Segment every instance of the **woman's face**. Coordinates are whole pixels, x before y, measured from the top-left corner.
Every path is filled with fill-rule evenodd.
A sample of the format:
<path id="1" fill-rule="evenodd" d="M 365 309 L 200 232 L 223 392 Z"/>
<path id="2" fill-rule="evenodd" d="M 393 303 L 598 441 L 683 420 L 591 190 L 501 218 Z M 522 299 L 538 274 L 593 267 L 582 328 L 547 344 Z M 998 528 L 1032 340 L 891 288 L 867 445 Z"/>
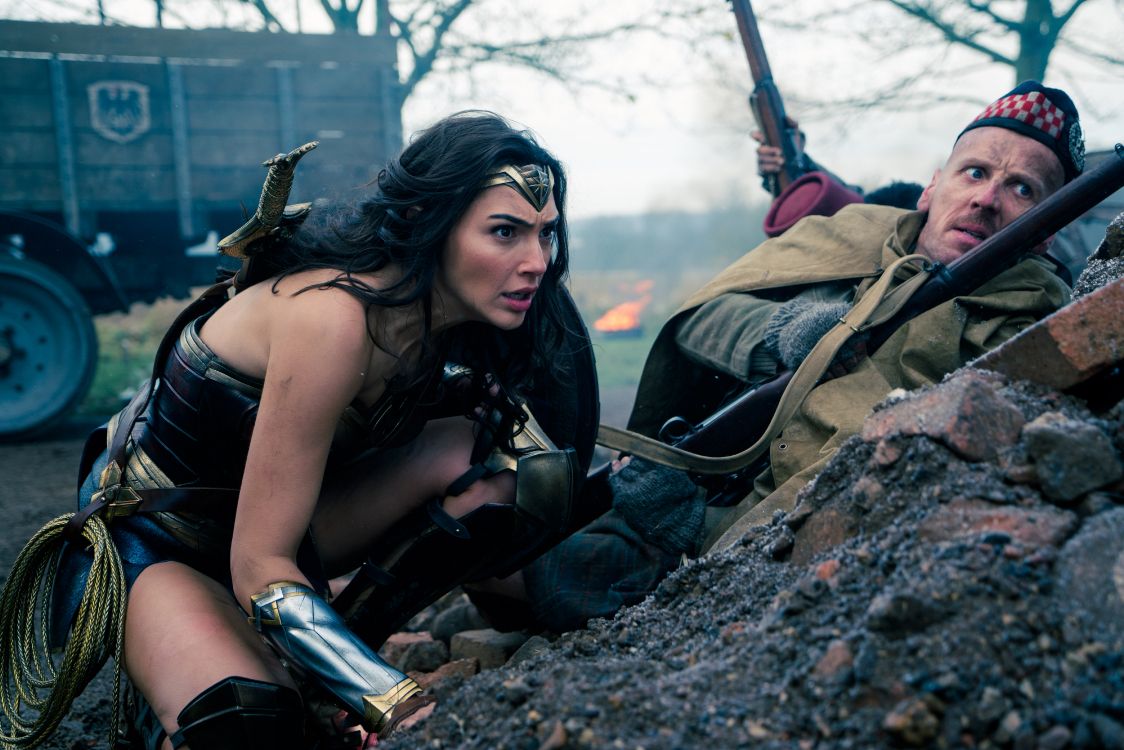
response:
<path id="1" fill-rule="evenodd" d="M 444 322 L 483 321 L 505 330 L 517 329 L 522 323 L 551 259 L 559 215 L 553 196 L 539 212 L 512 187 L 499 185 L 482 190 L 448 236 L 435 283 L 435 324 L 443 323 L 437 306 L 443 306 Z"/>

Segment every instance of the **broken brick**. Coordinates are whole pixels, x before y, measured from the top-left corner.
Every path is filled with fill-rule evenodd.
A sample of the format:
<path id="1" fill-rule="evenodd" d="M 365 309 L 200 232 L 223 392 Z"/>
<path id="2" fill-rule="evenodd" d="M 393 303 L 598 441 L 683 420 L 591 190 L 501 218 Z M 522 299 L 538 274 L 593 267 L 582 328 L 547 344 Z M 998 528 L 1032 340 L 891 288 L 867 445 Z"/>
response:
<path id="1" fill-rule="evenodd" d="M 972 362 L 972 366 L 998 372 L 1015 379 L 1025 379 L 1061 390 L 1078 384 L 1124 358 L 1124 280 L 1118 280 L 1089 294 L 1025 330 L 999 347 Z"/>
<path id="2" fill-rule="evenodd" d="M 942 542 L 978 536 L 993 532 L 1007 533 L 1011 540 L 1030 547 L 1057 546 L 1063 543 L 1073 532 L 1077 525 L 1077 519 L 1074 513 L 1060 509 L 1050 508 L 1027 509 L 1015 506 L 997 506 L 985 501 L 968 499 L 957 499 L 931 513 L 918 527 L 918 535 L 922 540 L 930 542 Z"/>
<path id="3" fill-rule="evenodd" d="M 791 561 L 796 564 L 805 564 L 822 552 L 841 544 L 853 535 L 855 526 L 854 518 L 834 508 L 828 507 L 813 513 L 797 532 L 793 546 Z"/>
<path id="4" fill-rule="evenodd" d="M 872 414 L 865 422 L 862 437 L 869 442 L 880 441 L 895 435 L 924 435 L 937 440 L 967 460 L 980 461 L 994 458 L 1000 449 L 1015 442 L 1025 421 L 1019 409 L 998 393 L 993 384 L 993 377 L 974 371 L 966 371 L 939 386 L 893 404 Z"/>

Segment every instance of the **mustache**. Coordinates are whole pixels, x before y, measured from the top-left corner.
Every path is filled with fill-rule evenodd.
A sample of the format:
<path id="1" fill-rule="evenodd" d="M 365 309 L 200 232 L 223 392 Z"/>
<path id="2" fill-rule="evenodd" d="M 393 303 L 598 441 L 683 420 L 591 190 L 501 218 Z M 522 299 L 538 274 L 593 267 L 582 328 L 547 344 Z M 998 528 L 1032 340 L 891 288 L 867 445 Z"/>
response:
<path id="1" fill-rule="evenodd" d="M 960 226 L 969 225 L 979 227 L 984 229 L 990 234 L 999 230 L 998 218 L 992 212 L 978 211 L 978 210 L 957 216 L 953 222 L 953 226 Z"/>

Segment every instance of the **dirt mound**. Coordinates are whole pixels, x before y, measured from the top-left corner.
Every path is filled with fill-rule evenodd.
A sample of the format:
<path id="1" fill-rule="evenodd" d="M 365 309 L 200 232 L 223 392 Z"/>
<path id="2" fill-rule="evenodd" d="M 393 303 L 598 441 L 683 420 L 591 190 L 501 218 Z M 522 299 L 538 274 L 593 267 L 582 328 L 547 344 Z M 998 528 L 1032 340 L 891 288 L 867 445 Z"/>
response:
<path id="1" fill-rule="evenodd" d="M 439 688 L 439 709 L 426 723 L 386 747 L 510 748 L 871 747 L 889 744 L 944 747 L 1088 748 L 1124 746 L 1124 522 L 1119 471 L 1124 431 L 1124 408 L 1094 416 L 1080 400 L 966 369 L 931 390 L 892 400 L 877 414 L 883 428 L 852 439 L 803 495 L 793 514 L 780 515 L 727 552 L 685 564 L 640 605 L 564 637 L 529 661 Z M 917 408 L 924 398 L 962 402 L 967 392 L 978 409 L 971 423 L 910 428 L 934 411 Z M 1110 468 L 1101 484 L 1072 496 L 1055 475 L 1088 461 Z M 981 461 L 963 432 L 990 427 L 991 457 Z"/>

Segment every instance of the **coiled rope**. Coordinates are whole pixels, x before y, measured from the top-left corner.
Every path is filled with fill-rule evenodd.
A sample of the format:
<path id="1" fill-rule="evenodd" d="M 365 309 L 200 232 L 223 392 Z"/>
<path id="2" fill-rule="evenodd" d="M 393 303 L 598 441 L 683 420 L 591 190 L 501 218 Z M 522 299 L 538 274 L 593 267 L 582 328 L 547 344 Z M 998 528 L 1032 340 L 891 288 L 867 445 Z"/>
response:
<path id="1" fill-rule="evenodd" d="M 119 696 L 127 590 L 121 559 L 102 517 L 91 515 L 81 530 L 82 537 L 91 544 L 93 555 L 92 567 L 60 663 L 56 666 L 49 644 L 50 603 L 55 574 L 62 547 L 62 531 L 73 514 L 65 514 L 47 523 L 30 539 L 14 562 L 0 598 L 0 704 L 5 718 L 0 729 L 0 748 L 35 748 L 54 732 L 69 710 L 72 703 L 105 662 L 111 651 L 114 658 L 114 680 L 110 748 L 116 740 L 119 718 Z"/>

